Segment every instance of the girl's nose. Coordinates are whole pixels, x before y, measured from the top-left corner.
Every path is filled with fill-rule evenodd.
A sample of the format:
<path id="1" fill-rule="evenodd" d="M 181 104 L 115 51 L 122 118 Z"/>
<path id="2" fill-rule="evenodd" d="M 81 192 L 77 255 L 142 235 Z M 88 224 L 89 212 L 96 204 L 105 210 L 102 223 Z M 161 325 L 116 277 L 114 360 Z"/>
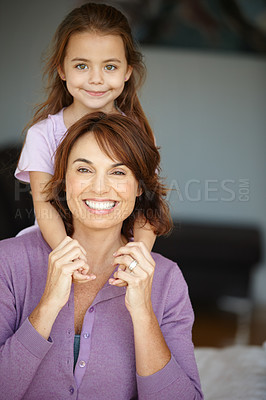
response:
<path id="1" fill-rule="evenodd" d="M 93 68 L 90 70 L 89 79 L 89 83 L 92 84 L 102 84 L 103 82 L 103 74 L 101 69 L 99 68 Z"/>

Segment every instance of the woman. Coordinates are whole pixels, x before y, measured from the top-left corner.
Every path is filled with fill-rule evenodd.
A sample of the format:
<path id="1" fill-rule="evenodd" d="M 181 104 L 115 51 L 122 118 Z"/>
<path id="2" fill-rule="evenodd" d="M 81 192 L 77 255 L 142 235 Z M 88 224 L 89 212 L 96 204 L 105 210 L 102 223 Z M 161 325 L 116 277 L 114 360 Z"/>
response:
<path id="1" fill-rule="evenodd" d="M 158 235 L 166 233 L 171 227 L 168 209 L 163 199 L 165 191 L 156 172 L 159 165 L 159 154 L 152 141 L 147 138 L 133 121 L 123 116 L 98 113 L 85 117 L 72 126 L 56 152 L 55 174 L 46 190 L 51 201 L 63 219 L 69 236 L 52 252 L 38 229 L 22 236 L 1 242 L 0 285 L 0 341 L 1 347 L 0 364 L 1 398 L 31 400 L 76 398 L 81 399 L 203 399 L 191 339 L 193 315 L 186 284 L 177 265 L 158 254 L 150 254 L 142 243 L 128 242 L 138 210 L 142 211 Z M 74 272 L 79 279 L 73 279 Z"/>

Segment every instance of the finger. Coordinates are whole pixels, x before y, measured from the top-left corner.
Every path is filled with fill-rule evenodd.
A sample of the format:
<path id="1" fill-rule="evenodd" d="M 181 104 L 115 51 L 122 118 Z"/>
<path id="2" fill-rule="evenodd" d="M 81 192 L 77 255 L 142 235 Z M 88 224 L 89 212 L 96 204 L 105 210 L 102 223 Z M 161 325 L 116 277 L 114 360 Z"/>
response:
<path id="1" fill-rule="evenodd" d="M 154 267 L 150 264 L 142 254 L 135 254 L 134 256 L 132 255 L 122 255 L 115 258 L 115 263 L 119 263 L 121 265 L 125 265 L 127 266 L 127 270 L 129 270 L 132 272 L 134 271 L 135 274 L 141 274 L 142 276 L 142 271 L 144 271 L 150 274 L 154 272 Z M 136 261 L 137 263 L 133 269 L 131 271 L 130 267 L 133 261 Z"/>
<path id="2" fill-rule="evenodd" d="M 93 274 L 87 274 L 85 275 L 79 272 L 80 271 L 75 271 L 72 276 L 73 280 L 73 281 L 82 282 L 90 280 L 92 280 L 96 279 L 96 276 Z"/>
<path id="3" fill-rule="evenodd" d="M 88 274 L 89 270 L 89 268 L 88 264 L 85 263 L 83 267 L 79 268 L 78 271 L 79 272 L 84 275 Z"/>
<path id="4" fill-rule="evenodd" d="M 127 286 L 127 282 L 124 282 L 126 281 L 120 279 L 110 278 L 109 280 L 109 284 L 114 285 L 120 287 L 122 287 Z"/>
<path id="5" fill-rule="evenodd" d="M 85 256 L 81 250 L 78 246 L 72 247 L 74 246 L 67 246 L 59 252 L 61 253 L 57 255 L 57 262 L 58 260 L 61 264 L 63 263 L 74 262 L 72 261 L 80 259 L 79 260 L 83 261 L 83 265 L 88 262 Z"/>
<path id="6" fill-rule="evenodd" d="M 132 246 L 124 246 L 121 250 L 121 255 L 118 254 L 115 258 L 115 263 L 121 263 L 125 262 L 128 267 L 129 263 L 130 257 L 138 262 L 139 265 L 146 269 L 150 270 L 150 267 L 154 269 L 155 265 L 155 263 L 153 259 L 149 253 L 148 252 L 148 257 L 144 257 L 146 256 L 144 255 L 141 247 L 137 245 L 138 246 L 134 246 L 130 245 Z M 122 257 L 127 257 L 125 258 L 120 258 Z"/>
<path id="7" fill-rule="evenodd" d="M 136 245 L 132 246 L 133 245 L 129 246 L 127 245 L 122 247 L 115 253 L 115 257 L 124 255 L 128 255 L 132 257 L 132 259 L 138 259 L 140 255 L 141 256 L 144 257 L 144 255 L 141 249 L 137 246 Z"/>
<path id="8" fill-rule="evenodd" d="M 77 272 L 81 269 L 83 269 L 84 263 L 84 261 L 79 259 L 76 259 L 76 260 L 63 263 L 62 265 L 58 265 L 59 269 L 61 268 L 61 271 L 64 273 L 62 274 L 72 275 L 76 270 Z"/>
<path id="9" fill-rule="evenodd" d="M 87 253 L 85 249 L 76 239 L 72 239 L 71 237 L 67 236 L 66 236 L 64 240 L 58 245 L 60 246 L 57 246 L 57 249 L 61 249 L 62 248 L 66 245 L 70 243 L 74 246 L 78 246 L 80 248 L 84 255 L 88 254 Z"/>
<path id="10" fill-rule="evenodd" d="M 128 271 L 130 270 L 131 272 L 136 269 L 138 265 L 138 261 L 136 260 L 135 260 L 137 263 L 133 269 L 130 269 L 130 267 L 133 261 L 134 261 L 133 258 L 127 255 L 125 256 L 121 256 L 117 257 L 115 262 L 117 263 L 118 261 L 119 265 L 119 268 L 118 266 L 117 271 L 123 271 L 127 270 Z"/>
<path id="11" fill-rule="evenodd" d="M 128 286 L 131 283 L 136 282 L 136 276 L 135 276 L 130 272 L 127 270 L 125 271 L 116 271 L 114 274 L 114 278 L 120 281 L 123 281 L 127 283 Z"/>
<path id="12" fill-rule="evenodd" d="M 71 251 L 74 250 L 75 253 L 76 250 L 76 257 L 74 253 L 73 259 L 77 258 L 78 257 L 82 258 L 86 261 L 86 255 L 84 254 L 84 250 L 82 246 L 80 245 L 78 241 L 68 237 L 66 237 L 61 243 L 50 255 L 53 260 L 55 260 L 59 259 L 63 257 Z"/>
<path id="13" fill-rule="evenodd" d="M 56 248 L 55 250 L 59 250 L 64 247 L 67 243 L 69 243 L 74 239 L 70 238 L 72 237 L 66 236 L 60 243 Z"/>
<path id="14" fill-rule="evenodd" d="M 136 242 L 132 241 L 134 242 L 128 242 L 126 246 L 127 247 L 138 247 L 146 258 L 150 261 L 153 261 L 153 259 L 151 255 L 151 253 L 143 242 Z"/>
<path id="15" fill-rule="evenodd" d="M 118 268 L 124 270 L 130 265 L 133 260 L 133 257 L 129 255 L 120 255 L 116 257 L 115 257 L 113 265 L 118 265 Z"/>
<path id="16" fill-rule="evenodd" d="M 81 250 L 86 257 L 87 253 L 84 247 L 78 242 L 78 244 Z"/>
<path id="17" fill-rule="evenodd" d="M 64 275 L 72 275 L 73 278 L 74 274 L 76 278 L 80 280 L 93 279 L 97 278 L 95 274 L 87 274 L 85 275 L 80 272 L 79 271 L 79 270 L 81 267 L 82 260 L 77 259 L 77 260 L 74 261 L 68 264 L 66 264 L 62 267 L 62 271 Z"/>

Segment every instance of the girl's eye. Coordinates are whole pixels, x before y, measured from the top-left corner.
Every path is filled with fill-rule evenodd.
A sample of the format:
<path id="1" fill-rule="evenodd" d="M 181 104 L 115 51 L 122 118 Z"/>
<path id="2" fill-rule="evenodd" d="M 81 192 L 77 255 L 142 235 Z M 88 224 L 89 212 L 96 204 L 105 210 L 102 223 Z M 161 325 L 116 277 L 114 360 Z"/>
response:
<path id="1" fill-rule="evenodd" d="M 80 70 L 84 70 L 87 69 L 87 65 L 85 64 L 80 64 L 76 65 L 76 68 Z"/>
<path id="2" fill-rule="evenodd" d="M 114 71 L 117 67 L 113 65 L 107 65 L 106 64 L 105 69 L 109 71 Z"/>

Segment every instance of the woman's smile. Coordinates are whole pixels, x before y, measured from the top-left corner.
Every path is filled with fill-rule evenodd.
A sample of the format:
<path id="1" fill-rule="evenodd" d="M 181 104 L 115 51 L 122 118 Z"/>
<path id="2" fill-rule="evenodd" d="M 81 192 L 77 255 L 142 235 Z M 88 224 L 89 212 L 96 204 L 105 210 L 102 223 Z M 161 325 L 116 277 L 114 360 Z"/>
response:
<path id="1" fill-rule="evenodd" d="M 106 214 L 110 213 L 116 208 L 119 203 L 120 202 L 115 201 L 97 200 L 84 200 L 85 204 L 90 211 L 91 212 L 95 214 Z"/>
<path id="2" fill-rule="evenodd" d="M 86 133 L 77 140 L 70 153 L 66 175 L 66 190 L 68 206 L 73 216 L 73 223 L 81 225 L 85 228 L 99 228 L 104 229 L 113 227 L 120 230 L 123 222 L 132 212 L 134 209 L 136 198 L 139 194 L 139 185 L 132 171 L 119 160 L 115 160 L 111 158 L 101 150 L 93 133 Z"/>

